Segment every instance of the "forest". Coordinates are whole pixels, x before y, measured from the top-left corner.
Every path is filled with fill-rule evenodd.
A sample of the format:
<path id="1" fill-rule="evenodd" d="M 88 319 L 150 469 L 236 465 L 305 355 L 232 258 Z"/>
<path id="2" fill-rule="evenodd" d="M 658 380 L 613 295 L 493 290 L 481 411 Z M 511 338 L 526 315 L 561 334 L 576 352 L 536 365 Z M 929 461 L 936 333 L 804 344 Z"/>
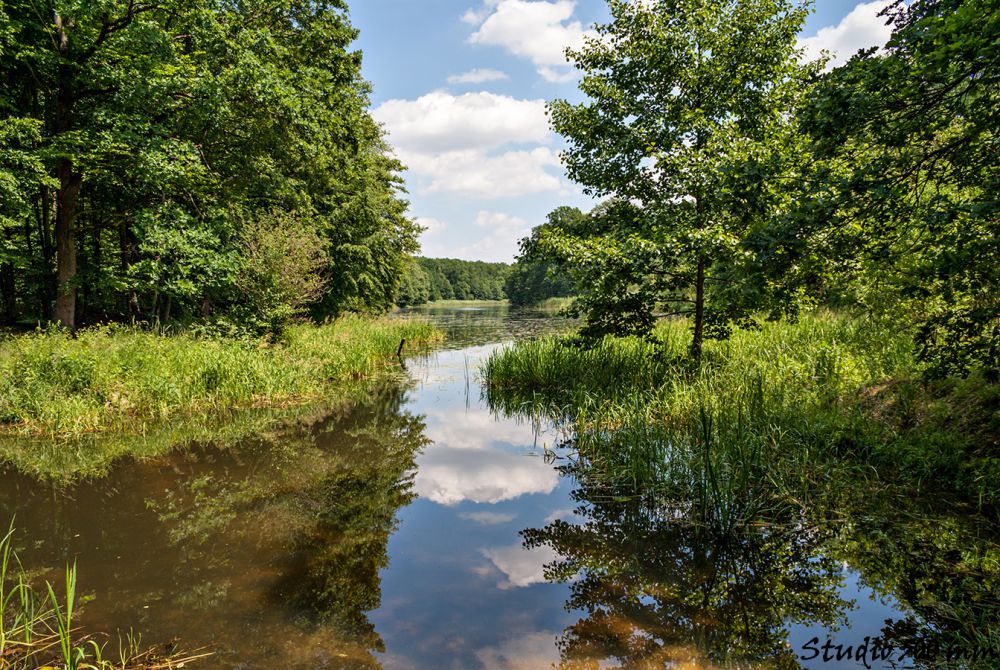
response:
<path id="1" fill-rule="evenodd" d="M 238 668 L 736 668 L 806 670 L 834 667 L 995 670 L 1000 660 L 1000 17 L 996 0 L 889 0 L 836 9 L 849 33 L 857 9 L 875 10 L 889 40 L 855 52 L 808 57 L 803 42 L 814 6 L 806 0 L 486 0 L 445 15 L 440 4 L 369 0 L 392 71 L 385 99 L 428 115 L 399 134 L 381 125 L 345 0 L 0 0 L 0 512 L 0 670 L 160 670 L 173 667 Z M 513 264 L 420 256 L 421 228 L 407 198 L 485 213 L 479 235 L 526 228 L 492 203 L 524 187 L 524 211 L 542 201 L 530 175 L 551 177 L 554 188 Z M 420 48 L 441 68 L 416 101 L 402 62 Z M 458 70 L 454 54 L 488 54 L 509 70 Z M 500 184 L 501 172 L 522 159 L 539 162 L 522 184 Z M 449 182 L 444 172 L 474 161 L 498 172 Z M 507 107 L 531 111 L 543 128 L 524 132 Z M 407 172 L 389 142 L 423 166 Z M 464 105 L 486 112 L 472 122 L 457 112 Z"/>
<path id="2" fill-rule="evenodd" d="M 576 288 L 568 277 L 555 275 L 553 263 L 521 257 L 513 264 L 416 257 L 406 266 L 395 301 L 400 307 L 416 306 L 435 301 L 458 300 L 508 300 L 514 306 L 533 306 L 552 298 L 570 297 L 576 294 Z M 583 213 L 574 208 L 560 208 L 550 216 L 550 220 L 564 211 L 583 217 Z"/>
<path id="3" fill-rule="evenodd" d="M 1000 118 L 1000 17 L 988 1 L 930 0 L 892 4 L 881 16 L 894 30 L 886 48 L 862 51 L 840 67 L 828 68 L 825 61 L 803 62 L 796 40 L 810 7 L 782 0 L 644 6 L 611 0 L 612 20 L 570 58 L 580 72 L 584 103 L 556 100 L 548 106 L 554 127 L 569 143 L 563 157 L 570 177 L 602 202 L 588 217 L 571 217 L 540 228 L 525 244 L 523 258 L 552 263 L 584 289 L 576 310 L 587 318 L 584 335 L 647 335 L 664 317 L 692 318 L 691 357 L 699 360 L 706 338 L 724 339 L 738 327 L 754 328 L 761 318 L 793 317 L 816 306 L 858 309 L 886 320 L 886 327 L 912 333 L 928 374 L 942 376 L 982 371 L 995 379 L 1000 359 L 1000 147 L 997 136 Z"/>
<path id="4" fill-rule="evenodd" d="M 223 332 L 260 332 L 277 329 L 295 315 L 331 316 L 347 311 L 383 311 L 393 304 L 401 271 L 416 246 L 417 227 L 406 215 L 398 164 L 368 110 L 370 86 L 361 76 L 361 53 L 352 46 L 356 36 L 344 3 L 295 0 L 218 3 L 213 1 L 77 2 L 53 10 L 51 21 L 31 0 L 10 0 L 0 6 L 0 320 L 7 325 L 56 323 L 68 328 L 108 321 L 158 323 L 198 321 Z"/>

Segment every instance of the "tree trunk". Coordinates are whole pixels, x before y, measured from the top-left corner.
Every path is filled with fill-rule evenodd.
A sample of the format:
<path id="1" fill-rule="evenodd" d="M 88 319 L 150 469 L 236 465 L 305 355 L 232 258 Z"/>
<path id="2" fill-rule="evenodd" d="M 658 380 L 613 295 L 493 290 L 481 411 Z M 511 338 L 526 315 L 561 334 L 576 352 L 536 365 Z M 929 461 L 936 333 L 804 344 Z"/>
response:
<path id="1" fill-rule="evenodd" d="M 41 264 L 39 268 L 39 282 L 37 287 L 39 306 L 39 315 L 43 321 L 51 320 L 54 297 L 54 289 L 52 269 L 53 254 L 51 236 L 51 199 L 49 189 L 43 186 L 41 189 L 38 222 L 39 236 L 41 251 Z"/>
<path id="2" fill-rule="evenodd" d="M 14 268 L 12 263 L 5 263 L 0 266 L 0 294 L 2 294 L 3 312 L 3 322 L 8 325 L 12 325 L 17 321 L 16 306 L 16 299 L 14 273 Z"/>
<path id="3" fill-rule="evenodd" d="M 698 261 L 696 282 L 695 313 L 695 319 L 694 332 L 691 350 L 691 355 L 695 361 L 700 361 L 702 356 L 704 333 L 705 282 L 705 267 L 706 263 L 704 257 L 700 257 Z"/>
<path id="4" fill-rule="evenodd" d="M 57 173 L 59 185 L 56 195 L 55 245 L 56 249 L 56 302 L 54 320 L 64 327 L 75 330 L 76 322 L 76 288 L 74 282 L 77 270 L 74 226 L 83 176 L 76 170 L 71 158 L 65 157 L 59 161 Z M 61 61 L 58 70 L 58 90 L 56 95 L 55 132 L 56 138 L 73 129 L 73 109 L 75 101 L 73 90 L 73 69 L 69 61 L 69 43 L 68 26 L 60 14 L 54 13 L 53 18 L 58 37 L 57 47 Z"/>
<path id="5" fill-rule="evenodd" d="M 77 269 L 74 225 L 79 195 L 82 183 L 82 175 L 73 170 L 73 166 L 69 159 L 62 159 L 59 168 L 59 188 L 56 195 L 56 214 L 55 237 L 57 273 L 57 291 L 54 317 L 56 322 L 69 329 L 75 329 L 76 297 L 76 288 L 74 284 Z"/>

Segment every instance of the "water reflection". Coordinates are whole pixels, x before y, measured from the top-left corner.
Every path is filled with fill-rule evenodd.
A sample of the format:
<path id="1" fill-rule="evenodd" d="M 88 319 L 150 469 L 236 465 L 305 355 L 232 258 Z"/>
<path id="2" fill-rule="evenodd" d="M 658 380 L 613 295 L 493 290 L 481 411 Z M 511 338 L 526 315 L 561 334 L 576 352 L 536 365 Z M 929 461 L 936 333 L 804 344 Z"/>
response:
<path id="1" fill-rule="evenodd" d="M 91 630 L 141 629 L 145 639 L 182 638 L 187 645 L 210 645 L 218 655 L 207 667 L 281 668 L 331 667 L 376 668 L 385 646 L 368 615 L 381 604 L 380 571 L 388 565 L 387 541 L 395 529 L 398 510 L 413 500 L 413 472 L 416 454 L 427 444 L 422 419 L 404 410 L 405 389 L 391 385 L 370 390 L 365 402 L 330 408 L 306 425 L 226 449 L 204 446 L 152 463 L 119 468 L 103 486 L 79 485 L 73 489 L 41 491 L 35 482 L 1 487 L 0 502 L 4 511 L 17 513 L 19 526 L 30 529 L 41 545 L 26 548 L 25 559 L 33 564 L 56 566 L 70 556 L 78 556 L 82 584 L 94 589 L 83 620 Z M 43 500 L 49 496 L 58 506 L 55 510 Z"/>
<path id="2" fill-rule="evenodd" d="M 649 497 L 623 496 L 575 467 L 580 484 L 574 495 L 578 503 L 576 525 L 557 519 L 542 528 L 524 531 L 525 546 L 535 549 L 546 548 L 559 558 L 546 565 L 545 578 L 570 584 L 571 594 L 566 607 L 584 615 L 562 633 L 559 643 L 562 668 L 599 667 L 658 668 L 690 663 L 731 667 L 798 668 L 796 653 L 787 645 L 787 623 L 808 621 L 834 627 L 851 605 L 840 597 L 841 564 L 822 553 L 825 531 L 796 524 L 749 527 L 720 533 L 690 518 L 690 506 L 669 505 Z"/>
<path id="3" fill-rule="evenodd" d="M 149 643 L 179 637 L 187 648 L 210 644 L 218 656 L 197 666 L 208 670 L 272 668 L 484 668 L 495 670 L 624 668 L 719 667 L 857 669 L 865 666 L 854 660 L 802 661 L 803 646 L 813 637 L 856 646 L 865 636 L 884 635 L 899 647 L 937 638 L 974 646 L 976 636 L 996 640 L 1000 562 L 995 523 L 976 521 L 970 510 L 948 508 L 944 500 L 923 501 L 847 480 L 830 482 L 831 495 L 806 509 L 769 507 L 759 525 L 712 529 L 692 516 L 691 504 L 623 495 L 572 459 L 572 450 L 549 450 L 557 436 L 517 417 L 497 417 L 481 399 L 475 371 L 481 357 L 514 337 L 567 326 L 498 307 L 492 311 L 439 314 L 454 338 L 452 348 L 407 363 L 414 382 L 361 389 L 353 396 L 301 414 L 295 429 L 255 429 L 253 439 L 209 441 L 154 460 L 118 463 L 103 477 L 61 489 L 6 470 L 0 479 L 0 515 L 17 514 L 21 554 L 29 568 L 56 571 L 76 557 L 86 602 L 82 624 L 90 630 L 136 629 Z M 953 667 L 1000 668 L 991 659 Z M 547 462 L 555 454 L 561 472 Z"/>

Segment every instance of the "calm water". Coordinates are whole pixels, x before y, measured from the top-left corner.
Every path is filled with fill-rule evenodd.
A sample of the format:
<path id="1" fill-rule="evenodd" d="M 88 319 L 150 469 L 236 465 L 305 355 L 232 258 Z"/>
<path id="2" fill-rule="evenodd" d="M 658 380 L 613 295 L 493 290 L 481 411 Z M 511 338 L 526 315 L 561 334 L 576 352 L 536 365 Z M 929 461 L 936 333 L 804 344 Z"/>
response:
<path id="1" fill-rule="evenodd" d="M 0 517 L 16 515 L 21 555 L 27 567 L 52 579 L 67 561 L 77 560 L 85 606 L 82 624 L 92 630 L 135 630 L 150 644 L 180 638 L 185 649 L 209 646 L 216 654 L 202 668 L 546 668 L 562 659 L 569 668 L 751 667 L 864 668 L 855 658 L 823 661 L 822 643 L 857 645 L 884 632 L 939 630 L 994 604 L 997 590 L 978 575 L 954 574 L 955 552 L 995 550 L 990 534 L 967 526 L 961 514 L 919 508 L 886 494 L 859 504 L 859 513 L 819 524 L 753 529 L 736 537 L 711 537 L 677 521 L 674 513 L 638 501 L 615 498 L 580 474 L 552 428 L 494 415 L 482 400 L 476 369 L 484 356 L 510 340 L 568 327 L 552 315 L 492 308 L 423 310 L 450 335 L 447 346 L 428 357 L 408 360 L 408 381 L 385 383 L 319 408 L 300 427 L 274 430 L 229 446 L 193 445 L 152 461 L 119 463 L 105 478 L 65 488 L 45 486 L 8 470 L 0 482 Z M 706 658 L 749 658 L 745 663 L 713 666 Z M 869 667 L 890 667 L 867 658 Z"/>

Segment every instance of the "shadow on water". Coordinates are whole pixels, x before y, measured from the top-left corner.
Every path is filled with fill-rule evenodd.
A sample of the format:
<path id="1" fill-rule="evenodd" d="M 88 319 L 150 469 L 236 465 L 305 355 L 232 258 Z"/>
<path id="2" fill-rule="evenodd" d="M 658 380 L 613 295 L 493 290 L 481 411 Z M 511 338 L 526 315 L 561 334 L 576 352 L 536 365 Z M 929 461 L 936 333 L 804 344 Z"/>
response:
<path id="1" fill-rule="evenodd" d="M 396 527 L 396 512 L 411 501 L 414 457 L 426 443 L 421 419 L 404 411 L 405 387 L 390 385 L 370 389 L 364 402 L 330 408 L 295 428 L 249 440 L 228 449 L 204 445 L 147 462 L 118 464 L 104 479 L 61 488 L 6 471 L 0 491 L 0 508 L 26 530 L 19 552 L 27 565 L 58 569 L 68 560 L 77 560 L 84 592 L 84 624 L 91 630 L 139 629 L 146 640 L 182 639 L 187 648 L 209 645 L 217 655 L 201 667 L 287 668 L 308 667 L 380 667 L 375 655 L 385 647 L 366 614 L 380 605 L 379 571 L 388 564 L 387 541 Z"/>

